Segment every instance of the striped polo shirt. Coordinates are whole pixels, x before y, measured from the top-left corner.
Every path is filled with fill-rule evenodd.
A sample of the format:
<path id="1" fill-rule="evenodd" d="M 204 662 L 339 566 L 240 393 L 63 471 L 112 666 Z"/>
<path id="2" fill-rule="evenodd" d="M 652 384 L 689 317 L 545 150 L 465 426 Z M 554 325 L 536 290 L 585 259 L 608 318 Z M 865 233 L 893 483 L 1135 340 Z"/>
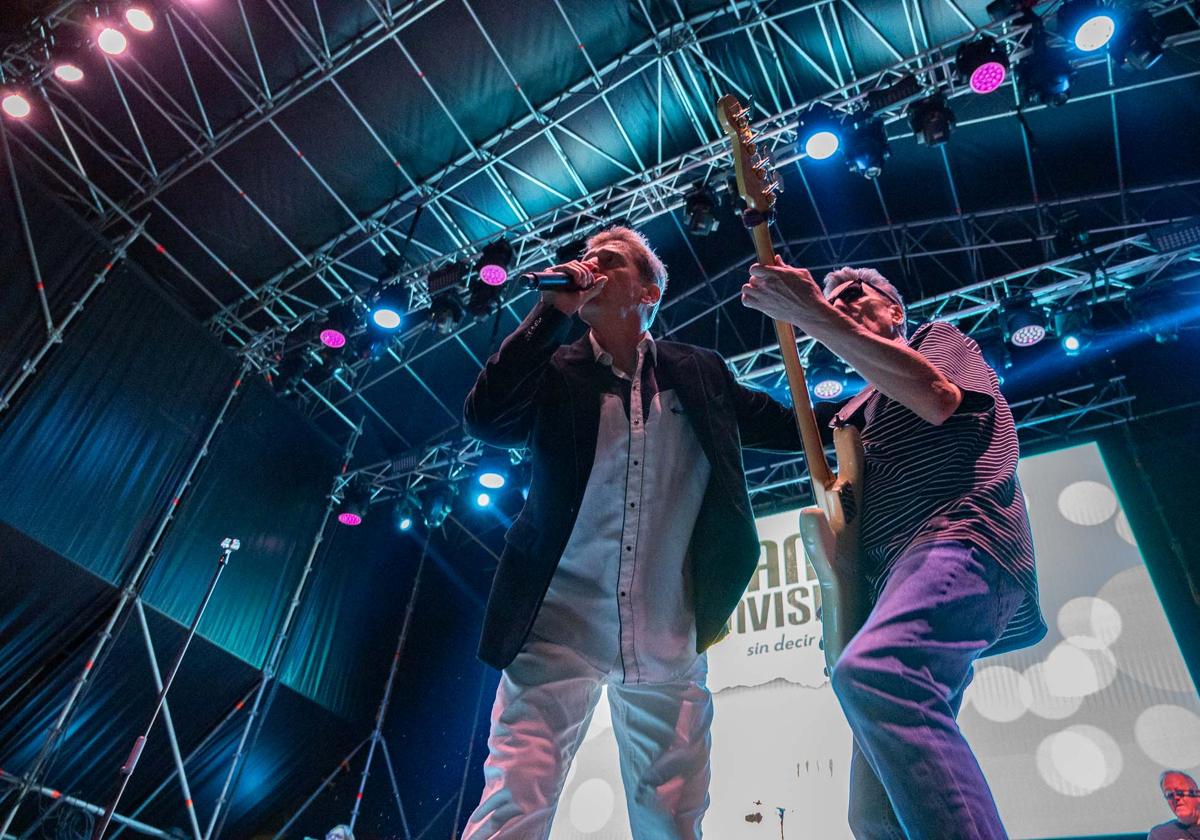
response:
<path id="1" fill-rule="evenodd" d="M 908 343 L 963 392 L 963 403 L 940 427 L 927 422 L 906 407 L 878 392 L 859 411 L 865 454 L 862 507 L 861 543 L 873 591 L 877 598 L 897 557 L 916 546 L 933 541 L 960 540 L 978 547 L 1013 576 L 1026 592 L 1024 601 L 989 654 L 1020 648 L 1038 641 L 1047 631 L 1039 606 L 1032 537 L 1025 502 L 1017 477 L 1018 440 L 1010 408 L 1000 391 L 996 374 L 986 363 L 977 344 L 948 322 L 929 322 L 916 331 Z"/>

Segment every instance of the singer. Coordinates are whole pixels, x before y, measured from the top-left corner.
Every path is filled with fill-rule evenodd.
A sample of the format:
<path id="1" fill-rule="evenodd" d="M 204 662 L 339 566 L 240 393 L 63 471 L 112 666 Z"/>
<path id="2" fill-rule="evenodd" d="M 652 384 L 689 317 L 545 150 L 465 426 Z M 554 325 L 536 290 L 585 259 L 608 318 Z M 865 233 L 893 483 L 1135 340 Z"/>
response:
<path id="1" fill-rule="evenodd" d="M 465 425 L 472 435 L 499 447 L 530 447 L 533 477 L 526 505 L 510 530 L 492 587 L 479 648 L 480 659 L 502 671 L 492 713 L 483 795 L 463 835 L 464 840 L 546 838 L 572 760 L 604 686 L 608 691 L 632 831 L 637 840 L 697 838 L 708 801 L 710 730 L 714 707 L 706 683 L 706 649 L 719 639 L 758 562 L 759 544 L 745 482 L 740 446 L 798 452 L 801 443 L 791 411 L 765 395 L 739 385 L 718 353 L 652 337 L 649 331 L 667 285 L 667 271 L 642 235 L 616 226 L 592 237 L 582 258 L 551 269 L 572 278 L 577 290 L 542 292 L 541 299 L 486 364 L 465 403 Z M 565 345 L 575 315 L 590 328 L 580 339 Z"/>

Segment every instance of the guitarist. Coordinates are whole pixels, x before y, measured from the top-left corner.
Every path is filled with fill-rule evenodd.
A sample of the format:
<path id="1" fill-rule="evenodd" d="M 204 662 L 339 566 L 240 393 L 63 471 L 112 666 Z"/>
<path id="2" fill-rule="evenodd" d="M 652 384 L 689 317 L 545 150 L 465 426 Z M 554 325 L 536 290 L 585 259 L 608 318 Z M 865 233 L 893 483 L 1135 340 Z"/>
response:
<path id="1" fill-rule="evenodd" d="M 603 688 L 607 687 L 632 830 L 635 840 L 697 839 L 708 802 L 710 731 L 714 705 L 706 683 L 706 649 L 718 640 L 757 566 L 760 549 L 743 473 L 741 446 L 796 452 L 801 445 L 792 412 L 767 396 L 739 385 L 721 357 L 710 350 L 650 337 L 650 329 L 667 283 L 667 270 L 639 232 L 615 226 L 592 237 L 582 258 L 555 268 L 573 280 L 569 290 L 542 292 L 541 299 L 485 365 L 465 403 L 464 420 L 469 433 L 497 447 L 530 447 L 533 478 L 526 504 L 507 534 L 485 615 L 479 657 L 502 672 L 493 707 L 481 801 L 468 822 L 463 840 L 546 838 L 572 761 Z M 591 329 L 568 343 L 576 315 Z"/>
<path id="2" fill-rule="evenodd" d="M 833 422 L 851 422 L 860 428 L 865 449 L 859 558 L 872 604 L 868 618 L 834 664 L 830 680 L 854 734 L 850 789 L 850 827 L 857 838 L 921 838 L 925 840 L 990 840 L 1007 837 L 983 773 L 955 721 L 976 658 L 1033 644 L 1047 632 L 1038 604 L 1032 540 L 1023 496 L 1017 479 L 1018 441 L 1010 409 L 976 343 L 946 322 L 928 322 L 907 338 L 904 300 L 894 286 L 872 268 L 844 268 L 828 274 L 821 289 L 806 270 L 790 267 L 777 257 L 774 265 L 753 264 L 742 292 L 743 304 L 801 329 L 857 370 L 869 382 L 870 392 L 846 405 Z"/>

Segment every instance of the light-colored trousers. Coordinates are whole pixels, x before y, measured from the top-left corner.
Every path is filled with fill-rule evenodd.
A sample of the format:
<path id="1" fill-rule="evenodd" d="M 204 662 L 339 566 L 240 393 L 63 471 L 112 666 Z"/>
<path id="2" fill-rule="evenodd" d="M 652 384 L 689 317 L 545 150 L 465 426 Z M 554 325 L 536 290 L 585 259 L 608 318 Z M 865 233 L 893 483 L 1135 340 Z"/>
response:
<path id="1" fill-rule="evenodd" d="M 461 840 L 544 840 L 548 837 L 558 801 L 574 756 L 584 737 L 603 686 L 607 686 L 633 840 L 694 840 L 701 836 L 700 824 L 709 802 L 712 697 L 705 684 L 707 661 L 703 654 L 679 680 L 651 684 L 621 685 L 619 673 L 601 671 L 569 648 L 532 637 L 513 662 L 502 673 L 492 711 L 483 795 L 466 828 Z"/>

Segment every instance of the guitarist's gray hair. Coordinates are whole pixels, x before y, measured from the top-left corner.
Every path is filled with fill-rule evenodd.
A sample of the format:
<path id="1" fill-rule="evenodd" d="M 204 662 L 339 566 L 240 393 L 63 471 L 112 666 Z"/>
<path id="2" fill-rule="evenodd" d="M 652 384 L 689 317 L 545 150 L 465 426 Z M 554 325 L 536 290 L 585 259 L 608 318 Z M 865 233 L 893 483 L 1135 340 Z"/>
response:
<path id="1" fill-rule="evenodd" d="M 826 274 L 824 281 L 824 292 L 826 296 L 838 286 L 849 281 L 860 281 L 876 288 L 890 298 L 906 312 L 906 306 L 902 295 L 899 290 L 876 269 L 868 267 L 857 268 L 846 266 Z M 907 318 L 900 326 L 901 334 L 907 335 Z"/>

